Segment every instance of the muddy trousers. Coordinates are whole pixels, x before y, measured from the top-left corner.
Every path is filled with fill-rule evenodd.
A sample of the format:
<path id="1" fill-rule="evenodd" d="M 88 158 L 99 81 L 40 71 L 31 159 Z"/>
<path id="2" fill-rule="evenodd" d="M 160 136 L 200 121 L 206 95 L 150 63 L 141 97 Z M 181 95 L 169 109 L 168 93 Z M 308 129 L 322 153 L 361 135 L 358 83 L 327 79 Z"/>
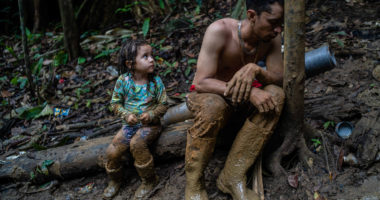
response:
<path id="1" fill-rule="evenodd" d="M 161 128 L 160 126 L 151 126 L 147 127 L 140 127 L 130 140 L 127 138 L 125 132 L 122 128 L 113 139 L 112 142 L 107 149 L 106 155 L 107 159 L 105 166 L 106 171 L 109 177 L 109 183 L 103 194 L 103 198 L 108 199 L 116 195 L 120 187 L 123 175 L 122 168 L 122 158 L 129 149 L 134 159 L 134 165 L 138 173 L 142 180 L 142 183 L 135 193 L 134 199 L 139 199 L 144 197 L 156 184 L 158 180 L 154 170 L 153 157 L 150 152 L 148 147 L 159 135 Z"/>
<path id="2" fill-rule="evenodd" d="M 203 93 L 191 93 L 188 99 L 188 106 L 195 117 L 195 123 L 188 131 L 186 152 L 185 159 L 186 183 L 185 200 L 204 200 L 208 198 L 204 185 L 203 176 L 203 172 L 214 150 L 216 137 L 221 128 L 225 125 L 228 117 L 231 113 L 231 108 L 221 96 L 215 94 Z M 231 194 L 234 200 L 247 200 L 256 199 L 257 195 L 246 187 L 246 172 L 252 165 L 262 149 L 264 144 L 270 136 L 278 121 L 280 114 L 273 112 L 263 114 L 257 113 L 248 118 L 236 137 L 226 161 L 225 166 L 220 175 L 217 182 L 218 188 L 224 192 Z M 282 110 L 284 99 L 284 93 L 280 87 L 270 85 L 263 88 L 274 96 L 280 110 Z"/>

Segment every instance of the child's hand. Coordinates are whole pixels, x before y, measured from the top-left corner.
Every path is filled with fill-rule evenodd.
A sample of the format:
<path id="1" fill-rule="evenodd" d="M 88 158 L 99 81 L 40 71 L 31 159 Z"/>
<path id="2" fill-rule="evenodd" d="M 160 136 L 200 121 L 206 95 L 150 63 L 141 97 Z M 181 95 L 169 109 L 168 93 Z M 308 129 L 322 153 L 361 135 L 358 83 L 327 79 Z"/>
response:
<path id="1" fill-rule="evenodd" d="M 140 117 L 140 119 L 143 124 L 147 124 L 151 122 L 151 119 L 149 113 L 142 113 Z"/>
<path id="2" fill-rule="evenodd" d="M 127 116 L 126 122 L 130 125 L 136 125 L 134 124 L 138 123 L 138 118 L 135 116 L 137 115 L 131 114 Z"/>

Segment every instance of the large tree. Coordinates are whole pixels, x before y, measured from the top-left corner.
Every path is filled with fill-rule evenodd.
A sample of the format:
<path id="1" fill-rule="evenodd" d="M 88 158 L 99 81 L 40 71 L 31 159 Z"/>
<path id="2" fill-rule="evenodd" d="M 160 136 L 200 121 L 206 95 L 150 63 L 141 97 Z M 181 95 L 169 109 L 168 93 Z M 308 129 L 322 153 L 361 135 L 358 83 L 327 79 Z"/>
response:
<path id="1" fill-rule="evenodd" d="M 305 131 L 304 116 L 304 93 L 305 71 L 305 0 L 286 0 L 284 8 L 285 12 L 284 49 L 284 67 L 285 65 L 283 87 L 286 97 L 286 101 L 280 122 L 278 131 L 285 137 L 280 147 L 271 155 L 269 167 L 275 176 L 287 175 L 285 170 L 281 165 L 282 158 L 297 150 L 300 160 L 307 162 L 310 158 L 314 157 L 307 148 L 304 136 Z"/>
<path id="2" fill-rule="evenodd" d="M 75 18 L 71 0 L 59 0 L 59 6 L 61 18 L 64 34 L 64 45 L 67 52 L 69 56 L 69 60 L 73 60 L 77 58 L 80 54 L 81 50 L 79 42 L 79 33 Z"/>

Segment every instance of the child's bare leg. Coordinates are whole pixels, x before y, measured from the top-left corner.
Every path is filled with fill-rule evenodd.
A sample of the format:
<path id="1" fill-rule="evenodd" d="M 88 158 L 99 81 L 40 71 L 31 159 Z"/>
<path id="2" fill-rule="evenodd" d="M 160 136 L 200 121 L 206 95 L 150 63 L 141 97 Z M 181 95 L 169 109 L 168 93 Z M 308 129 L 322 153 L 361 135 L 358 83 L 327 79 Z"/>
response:
<path id="1" fill-rule="evenodd" d="M 134 164 L 139 175 L 141 177 L 142 183 L 135 193 L 134 199 L 141 199 L 145 197 L 150 191 L 152 191 L 155 186 L 158 182 L 158 178 L 154 170 L 153 156 L 151 154 L 149 150 L 148 145 L 152 143 L 159 135 L 161 127 L 159 126 L 152 126 L 148 127 L 143 127 L 138 130 L 136 134 L 132 137 L 130 149 L 131 153 L 135 160 Z"/>

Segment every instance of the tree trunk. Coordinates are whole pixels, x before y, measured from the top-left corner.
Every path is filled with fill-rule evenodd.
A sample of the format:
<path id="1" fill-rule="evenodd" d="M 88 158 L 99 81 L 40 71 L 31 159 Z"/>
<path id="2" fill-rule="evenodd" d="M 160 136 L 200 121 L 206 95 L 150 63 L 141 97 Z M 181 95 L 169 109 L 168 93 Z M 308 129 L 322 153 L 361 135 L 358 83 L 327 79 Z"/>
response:
<path id="1" fill-rule="evenodd" d="M 24 12 L 23 4 L 22 0 L 18 0 L 19 9 L 20 19 L 20 26 L 22 38 L 22 43 L 24 54 L 25 73 L 28 79 L 30 91 L 32 97 L 35 97 L 35 88 L 32 75 L 30 64 L 28 48 L 27 43 L 27 39 L 25 30 L 24 19 Z"/>
<path id="2" fill-rule="evenodd" d="M 35 0 L 33 1 L 34 7 L 34 20 L 33 33 L 36 33 L 40 28 L 40 0 Z"/>
<path id="3" fill-rule="evenodd" d="M 103 170 L 105 153 L 106 149 L 114 136 L 109 136 L 63 146 L 57 148 L 40 151 L 21 156 L 21 157 L 8 162 L 1 166 L 0 171 L 0 183 L 4 183 L 8 181 L 26 181 L 30 180 L 30 173 L 33 172 L 36 176 L 32 181 L 36 183 L 42 183 L 54 179 L 69 179 L 82 176 L 89 173 L 98 172 Z M 192 120 L 171 125 L 164 130 L 156 142 L 152 147 L 155 161 L 166 160 L 178 157 L 183 157 L 185 153 L 186 139 L 186 130 L 193 124 Z M 42 164 L 46 160 L 52 160 L 55 162 L 50 166 L 48 168 L 49 174 L 45 175 L 36 171 L 36 168 Z M 124 159 L 126 164 L 133 165 L 133 161 L 129 152 Z"/>
<path id="4" fill-rule="evenodd" d="M 301 159 L 306 159 L 304 155 L 309 155 L 308 152 L 303 134 L 304 134 L 304 89 L 305 71 L 304 67 L 305 63 L 305 41 L 304 26 L 305 7 L 304 0 L 289 0 L 285 2 L 285 23 L 284 64 L 285 68 L 284 75 L 283 87 L 286 97 L 286 101 L 283 114 L 279 126 L 278 130 L 282 132 L 285 137 L 283 142 L 279 148 L 270 156 L 270 162 L 269 167 L 275 177 L 281 176 L 287 174 L 285 170 L 281 165 L 281 161 L 283 157 L 288 155 L 297 149 Z"/>
<path id="5" fill-rule="evenodd" d="M 71 0 L 59 0 L 59 6 L 61 18 L 62 26 L 63 24 L 64 38 L 64 45 L 67 52 L 69 56 L 69 60 L 73 60 L 77 58 L 80 54 L 81 50 L 79 43 L 79 34 L 77 25 L 75 21 L 74 13 Z"/>

